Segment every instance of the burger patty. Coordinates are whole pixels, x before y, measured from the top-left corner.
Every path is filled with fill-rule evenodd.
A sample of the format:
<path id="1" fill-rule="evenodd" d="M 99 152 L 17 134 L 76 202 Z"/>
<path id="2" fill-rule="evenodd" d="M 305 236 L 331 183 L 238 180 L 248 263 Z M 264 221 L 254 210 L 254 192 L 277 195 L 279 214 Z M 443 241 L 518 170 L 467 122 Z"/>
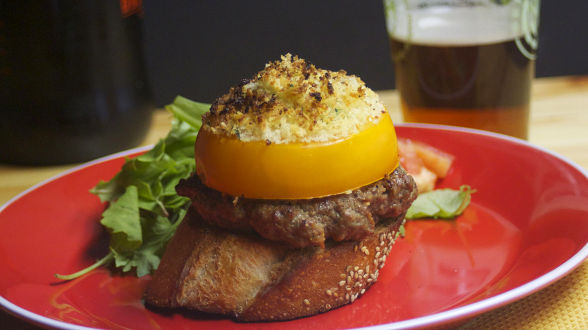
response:
<path id="1" fill-rule="evenodd" d="M 300 200 L 273 200 L 253 199 L 231 196 L 205 186 L 197 175 L 181 181 L 176 188 L 178 194 L 188 197 L 192 200 L 192 205 L 206 222 L 230 230 L 240 232 L 256 232 L 266 239 L 283 242 L 293 247 L 319 246 L 324 247 L 325 240 L 330 239 L 337 241 L 352 240 L 360 240 L 373 233 L 378 222 L 390 218 L 403 218 L 408 208 L 417 196 L 417 189 L 414 180 L 399 166 L 395 171 L 375 183 L 341 194 L 319 198 Z"/>

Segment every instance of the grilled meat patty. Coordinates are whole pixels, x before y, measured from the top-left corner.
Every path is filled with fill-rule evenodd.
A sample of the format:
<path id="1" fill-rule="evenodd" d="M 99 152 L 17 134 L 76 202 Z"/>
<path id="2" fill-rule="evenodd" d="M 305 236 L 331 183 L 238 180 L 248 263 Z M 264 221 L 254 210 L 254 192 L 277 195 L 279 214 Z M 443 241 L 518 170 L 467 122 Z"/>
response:
<path id="1" fill-rule="evenodd" d="M 379 181 L 347 193 L 319 198 L 300 200 L 268 200 L 241 198 L 221 193 L 204 185 L 196 174 L 180 182 L 176 189 L 179 194 L 190 198 L 193 206 L 205 221 L 213 225 L 239 232 L 256 232 L 266 239 L 283 242 L 293 247 L 319 246 L 324 247 L 325 240 L 330 239 L 337 241 L 352 240 L 360 240 L 373 233 L 377 223 L 383 219 L 403 217 L 406 211 L 417 196 L 416 182 L 399 166 L 395 171 Z"/>

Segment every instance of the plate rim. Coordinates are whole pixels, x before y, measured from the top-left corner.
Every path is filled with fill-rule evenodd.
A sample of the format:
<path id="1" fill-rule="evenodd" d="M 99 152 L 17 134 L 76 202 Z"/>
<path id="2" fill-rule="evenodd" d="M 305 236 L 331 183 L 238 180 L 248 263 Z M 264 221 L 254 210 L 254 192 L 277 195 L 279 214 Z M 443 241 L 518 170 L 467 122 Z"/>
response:
<path id="1" fill-rule="evenodd" d="M 560 265 L 535 279 L 504 292 L 469 304 L 444 311 L 411 319 L 357 328 L 358 329 L 406 329 L 447 324 L 471 318 L 488 311 L 493 310 L 524 298 L 554 283 L 567 275 L 580 266 L 588 257 L 588 242 L 579 251 Z M 395 127 L 439 130 L 487 136 L 527 146 L 550 155 L 569 165 L 579 172 L 588 180 L 588 171 L 570 159 L 558 153 L 521 139 L 497 133 L 469 128 L 445 125 L 418 123 L 394 123 Z M 155 144 L 148 145 L 129 149 L 101 157 L 91 161 L 77 165 L 40 182 L 19 193 L 0 206 L 0 213 L 22 197 L 43 186 L 85 168 L 133 154 L 150 150 Z M 0 308 L 17 318 L 37 325 L 48 326 L 59 329 L 76 329 L 85 330 L 94 328 L 53 319 L 30 311 L 13 303 L 0 294 Z"/>

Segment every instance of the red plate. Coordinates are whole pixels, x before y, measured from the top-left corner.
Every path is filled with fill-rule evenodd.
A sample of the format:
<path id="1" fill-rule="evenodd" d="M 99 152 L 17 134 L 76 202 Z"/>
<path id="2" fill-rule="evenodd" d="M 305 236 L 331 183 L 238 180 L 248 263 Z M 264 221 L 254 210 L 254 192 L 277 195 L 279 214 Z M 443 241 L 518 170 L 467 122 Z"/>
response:
<path id="1" fill-rule="evenodd" d="M 108 157 L 77 168 L 32 188 L 12 200 L 0 209 L 0 306 L 22 318 L 47 326 L 70 328 L 74 325 L 101 328 L 147 328 L 176 329 L 193 327 L 236 328 L 343 328 L 382 325 L 386 328 L 437 325 L 459 321 L 524 297 L 561 278 L 581 263 L 588 254 L 588 176 L 585 170 L 562 157 L 519 140 L 480 131 L 427 125 L 397 125 L 398 136 L 426 142 L 457 157 L 454 166 L 441 186 L 456 188 L 465 183 L 476 189 L 471 206 L 456 221 L 410 221 L 406 227 L 406 237 L 399 241 L 391 253 L 377 283 L 353 304 L 319 315 L 287 322 L 247 324 L 191 313 L 159 314 L 145 309 L 141 301 L 142 292 L 149 278 L 112 275 L 106 270 L 100 269 L 74 281 L 63 283 L 53 277 L 53 273 L 70 273 L 85 267 L 106 253 L 107 240 L 98 223 L 103 206 L 88 190 L 101 180 L 109 179 L 117 172 L 127 155 L 134 155 L 147 149 L 136 149 Z"/>

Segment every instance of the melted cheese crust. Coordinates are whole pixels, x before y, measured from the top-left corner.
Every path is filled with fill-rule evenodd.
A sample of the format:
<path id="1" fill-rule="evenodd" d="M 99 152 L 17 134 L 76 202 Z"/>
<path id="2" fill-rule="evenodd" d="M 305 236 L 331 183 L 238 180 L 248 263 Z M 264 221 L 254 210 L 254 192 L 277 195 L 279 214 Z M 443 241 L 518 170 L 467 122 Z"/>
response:
<path id="1" fill-rule="evenodd" d="M 263 70 L 250 79 L 243 82 L 215 101 L 210 111 L 203 116 L 203 128 L 214 133 L 237 138 L 243 141 L 264 141 L 268 143 L 303 143 L 336 141 L 362 131 L 368 124 L 378 122 L 381 117 L 387 113 L 377 94 L 367 87 L 361 79 L 342 70 L 336 72 L 317 68 L 309 62 L 287 53 L 278 61 L 268 63 Z"/>

